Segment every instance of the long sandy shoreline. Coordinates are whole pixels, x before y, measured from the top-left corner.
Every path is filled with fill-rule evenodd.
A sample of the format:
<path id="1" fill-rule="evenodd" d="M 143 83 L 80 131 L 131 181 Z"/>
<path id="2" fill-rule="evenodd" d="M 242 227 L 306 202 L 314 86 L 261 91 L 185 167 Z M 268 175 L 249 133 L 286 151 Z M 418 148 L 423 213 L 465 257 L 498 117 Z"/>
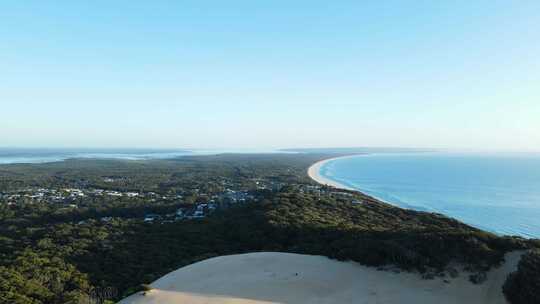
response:
<path id="1" fill-rule="evenodd" d="M 307 171 L 308 176 L 315 181 L 320 184 L 325 186 L 329 186 L 341 189 L 347 190 L 358 191 L 358 190 L 340 183 L 330 179 L 323 176 L 319 173 L 322 166 L 331 161 L 338 159 L 349 158 L 358 156 L 362 156 L 364 154 L 356 154 L 354 155 L 350 155 L 335 157 L 330 158 L 319 161 L 310 166 Z"/>

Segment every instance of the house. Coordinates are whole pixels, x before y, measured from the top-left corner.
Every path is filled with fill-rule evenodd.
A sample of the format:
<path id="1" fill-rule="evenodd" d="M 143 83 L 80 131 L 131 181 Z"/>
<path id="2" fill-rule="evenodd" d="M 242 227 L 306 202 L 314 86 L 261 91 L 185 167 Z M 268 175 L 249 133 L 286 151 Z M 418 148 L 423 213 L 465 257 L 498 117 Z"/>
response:
<path id="1" fill-rule="evenodd" d="M 188 216 L 189 219 L 197 219 L 204 218 L 205 216 L 204 211 L 200 210 L 195 210 L 191 216 Z"/>
<path id="2" fill-rule="evenodd" d="M 144 219 L 144 222 L 154 222 L 155 220 L 159 220 L 161 217 L 159 215 L 155 214 L 147 214 Z"/>
<path id="3" fill-rule="evenodd" d="M 99 189 L 95 189 L 90 192 L 90 193 L 94 195 L 102 195 L 104 191 L 105 190 Z"/>
<path id="4" fill-rule="evenodd" d="M 122 196 L 122 193 L 121 193 L 117 191 L 106 191 L 106 194 L 110 196 L 115 196 L 117 197 Z"/>

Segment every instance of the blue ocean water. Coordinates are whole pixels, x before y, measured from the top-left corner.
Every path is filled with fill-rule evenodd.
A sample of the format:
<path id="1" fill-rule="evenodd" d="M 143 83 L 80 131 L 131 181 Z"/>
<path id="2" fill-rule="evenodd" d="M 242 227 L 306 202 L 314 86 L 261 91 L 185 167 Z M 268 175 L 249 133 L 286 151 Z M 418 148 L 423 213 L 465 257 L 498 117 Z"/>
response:
<path id="1" fill-rule="evenodd" d="M 325 163 L 318 172 L 323 176 L 344 185 L 358 190 L 387 202 L 404 208 L 441 213 L 482 229 L 504 235 L 517 235 L 529 238 L 540 238 L 540 155 L 528 154 L 484 155 L 433 153 L 409 153 L 405 154 L 376 154 L 337 159 Z"/>

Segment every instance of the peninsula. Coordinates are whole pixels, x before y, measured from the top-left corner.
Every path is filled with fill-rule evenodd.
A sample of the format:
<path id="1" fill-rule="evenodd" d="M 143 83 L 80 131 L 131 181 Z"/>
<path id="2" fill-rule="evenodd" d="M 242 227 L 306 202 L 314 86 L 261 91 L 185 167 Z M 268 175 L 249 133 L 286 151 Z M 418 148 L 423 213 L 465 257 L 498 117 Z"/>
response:
<path id="1" fill-rule="evenodd" d="M 474 299 L 474 303 L 504 303 L 503 282 L 506 294 L 532 297 L 526 290 L 534 290 L 536 257 L 531 250 L 540 247 L 538 241 L 490 234 L 442 215 L 402 209 L 382 202 L 358 192 L 315 183 L 306 173 L 312 164 L 337 156 L 325 154 L 223 154 L 211 156 L 191 156 L 160 160 L 111 160 L 77 159 L 41 164 L 13 164 L 0 166 L 0 228 L 2 248 L 0 297 L 10 303 L 63 303 L 68 299 L 75 301 L 105 300 L 117 301 L 127 297 L 124 303 L 221 303 L 241 301 L 255 303 L 273 302 L 306 303 L 302 298 L 323 303 L 347 303 L 347 299 L 368 298 L 395 300 L 402 298 L 450 303 L 452 296 Z M 515 270 L 520 256 L 525 251 L 527 258 L 521 260 L 519 270 L 506 281 L 506 275 Z M 333 284 L 314 264 L 335 277 Z M 347 274 L 344 281 L 338 279 L 338 274 Z M 26 281 L 36 283 L 32 286 L 21 284 Z M 38 276 L 42 281 L 31 281 Z M 315 287 L 327 285 L 328 289 Z"/>

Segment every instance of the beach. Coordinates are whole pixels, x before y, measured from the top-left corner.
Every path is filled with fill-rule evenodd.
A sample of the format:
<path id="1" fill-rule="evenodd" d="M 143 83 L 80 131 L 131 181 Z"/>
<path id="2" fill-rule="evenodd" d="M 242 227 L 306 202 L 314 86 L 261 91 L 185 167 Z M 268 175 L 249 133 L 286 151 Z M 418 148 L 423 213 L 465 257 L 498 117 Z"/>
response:
<path id="1" fill-rule="evenodd" d="M 540 238 L 540 222 L 536 219 L 540 218 L 540 156 L 533 154 L 498 154 L 450 153 L 436 152 L 438 153 L 371 154 L 362 156 L 331 158 L 313 164 L 308 170 L 308 175 L 318 183 L 343 189 L 359 191 L 366 195 L 401 208 L 443 214 L 480 229 L 500 235 L 513 235 L 529 238 Z"/>
<path id="2" fill-rule="evenodd" d="M 359 191 L 340 183 L 327 178 L 323 176 L 319 173 L 322 166 L 323 166 L 328 162 L 338 159 L 354 157 L 359 155 L 349 155 L 347 156 L 335 157 L 327 159 L 322 160 L 315 163 L 308 168 L 307 173 L 309 177 L 318 183 L 322 185 L 329 186 L 341 189 L 351 190 L 354 191 Z"/>
<path id="3" fill-rule="evenodd" d="M 352 262 L 341 262 L 324 257 L 286 253 L 261 252 L 255 253 L 217 257 L 181 268 L 165 276 L 150 285 L 154 288 L 145 295 L 141 292 L 122 300 L 120 304 L 156 304 L 160 303 L 207 304 L 226 304 L 230 303 L 251 304 L 283 303 L 298 304 L 383 303 L 387 304 L 408 303 L 423 303 L 452 304 L 456 303 L 485 304 L 506 304 L 501 287 L 508 273 L 515 270 L 520 256 L 518 252 L 507 254 L 505 265 L 488 272 L 486 281 L 482 284 L 476 285 L 468 281 L 468 273 L 462 271 L 457 278 L 440 277 L 430 280 L 421 279 L 420 274 L 395 271 L 381 271 Z"/>

